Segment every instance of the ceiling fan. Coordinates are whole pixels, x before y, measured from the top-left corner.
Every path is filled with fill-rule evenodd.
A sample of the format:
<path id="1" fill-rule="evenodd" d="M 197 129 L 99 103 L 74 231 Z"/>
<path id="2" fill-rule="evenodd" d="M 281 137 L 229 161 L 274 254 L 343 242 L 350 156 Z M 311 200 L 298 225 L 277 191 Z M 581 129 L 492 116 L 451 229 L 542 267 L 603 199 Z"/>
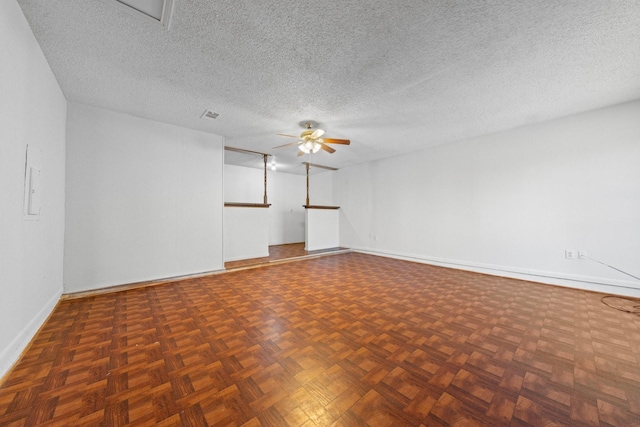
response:
<path id="1" fill-rule="evenodd" d="M 283 134 L 278 134 L 276 135 L 297 138 L 300 140 L 272 148 L 280 148 L 293 145 L 297 145 L 299 149 L 298 156 L 311 153 L 316 153 L 321 149 L 329 153 L 333 153 L 337 150 L 326 144 L 336 144 L 349 145 L 351 141 L 346 139 L 322 138 L 326 131 L 319 129 L 313 130 L 314 123 L 310 121 L 301 123 L 306 129 L 298 136 Z"/>

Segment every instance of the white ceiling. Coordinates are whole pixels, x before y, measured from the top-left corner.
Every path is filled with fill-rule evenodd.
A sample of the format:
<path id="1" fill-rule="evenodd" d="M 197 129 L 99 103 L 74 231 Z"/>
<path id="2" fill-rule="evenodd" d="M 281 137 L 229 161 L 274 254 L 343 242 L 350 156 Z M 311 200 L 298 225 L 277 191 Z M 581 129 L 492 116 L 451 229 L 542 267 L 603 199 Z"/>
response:
<path id="1" fill-rule="evenodd" d="M 169 29 L 116 7 L 105 0 L 18 0 L 67 99 L 225 136 L 227 145 L 275 154 L 280 170 L 303 173 L 302 160 L 339 168 L 640 98 L 640 3 L 636 0 L 538 0 L 431 1 L 419 0 L 279 0 L 275 1 L 221 0 L 212 1 L 175 0 Z M 309 158 L 296 156 L 295 146 L 272 151 L 272 147 L 293 141 L 275 133 L 301 133 L 299 122 L 309 119 L 319 122 L 327 137 L 352 139 L 352 146 L 336 146 L 336 154 L 321 152 Z M 220 114 L 216 120 L 200 119 L 205 108 Z"/>

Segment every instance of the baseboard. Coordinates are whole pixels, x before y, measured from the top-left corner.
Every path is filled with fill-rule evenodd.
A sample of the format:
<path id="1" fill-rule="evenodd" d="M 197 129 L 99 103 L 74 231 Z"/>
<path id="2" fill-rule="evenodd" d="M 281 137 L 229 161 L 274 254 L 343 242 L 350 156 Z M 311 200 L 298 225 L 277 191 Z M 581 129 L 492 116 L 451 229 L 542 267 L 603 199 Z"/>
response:
<path id="1" fill-rule="evenodd" d="M 244 255 L 237 257 L 232 257 L 224 260 L 225 263 L 228 262 L 238 261 L 248 259 L 260 258 L 269 257 L 269 252 L 267 251 L 268 252 L 263 252 L 255 254 L 245 255 Z"/>
<path id="2" fill-rule="evenodd" d="M 477 263 L 405 253 L 393 252 L 363 247 L 350 247 L 353 251 L 392 258 L 428 264 L 498 276 L 579 289 L 609 294 L 613 294 L 634 297 L 640 297 L 640 282 L 610 279 L 606 278 L 575 275 L 514 267 Z"/>
<path id="3" fill-rule="evenodd" d="M 0 385 L 4 380 L 5 375 L 9 373 L 15 364 L 21 357 L 28 348 L 33 338 L 51 314 L 56 306 L 62 295 L 62 287 L 54 295 L 40 310 L 36 315 L 22 330 L 4 350 L 0 354 Z"/>
<path id="4" fill-rule="evenodd" d="M 72 292 L 62 293 L 61 300 L 74 299 L 107 294 L 153 286 L 171 283 L 191 279 L 198 278 L 225 273 L 225 269 L 221 269 L 175 276 L 174 276 L 146 281 L 126 283 L 127 284 L 113 285 L 103 287 Z"/>
<path id="5" fill-rule="evenodd" d="M 270 243 L 269 246 L 279 246 L 294 245 L 298 245 L 306 243 L 303 241 L 300 242 L 296 242 L 280 243 Z"/>

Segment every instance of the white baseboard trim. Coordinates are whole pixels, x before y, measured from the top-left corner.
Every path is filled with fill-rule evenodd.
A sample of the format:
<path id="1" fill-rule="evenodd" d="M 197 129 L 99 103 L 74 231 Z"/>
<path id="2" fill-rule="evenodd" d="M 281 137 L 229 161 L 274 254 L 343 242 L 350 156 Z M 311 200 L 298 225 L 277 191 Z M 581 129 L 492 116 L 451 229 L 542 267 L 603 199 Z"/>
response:
<path id="1" fill-rule="evenodd" d="M 22 353 L 27 347 L 35 335 L 55 308 L 63 292 L 61 287 L 40 310 L 35 316 L 0 354 L 0 379 L 4 377 L 19 359 Z"/>
<path id="2" fill-rule="evenodd" d="M 61 299 L 71 299 L 117 292 L 168 283 L 184 280 L 203 277 L 218 274 L 225 273 L 226 271 L 223 267 L 222 269 L 212 270 L 194 273 L 189 273 L 180 275 L 163 277 L 154 279 L 114 284 L 101 285 L 97 287 L 70 291 L 67 289 L 64 290 Z"/>
<path id="3" fill-rule="evenodd" d="M 634 297 L 640 297 L 640 282 L 621 280 L 615 280 L 606 278 L 575 275 L 514 267 L 477 263 L 412 254 L 393 252 L 363 247 L 349 247 L 354 251 L 374 255 L 415 262 L 463 270 L 498 276 L 579 289 L 603 293 Z"/>

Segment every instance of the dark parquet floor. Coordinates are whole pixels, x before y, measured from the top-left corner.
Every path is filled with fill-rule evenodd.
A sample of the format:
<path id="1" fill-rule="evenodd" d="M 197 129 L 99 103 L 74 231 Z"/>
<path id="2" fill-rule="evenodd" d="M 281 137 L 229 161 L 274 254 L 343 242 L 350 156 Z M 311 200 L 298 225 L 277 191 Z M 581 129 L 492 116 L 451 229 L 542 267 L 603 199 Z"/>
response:
<path id="1" fill-rule="evenodd" d="M 204 426 L 640 426 L 640 317 L 602 305 L 599 294 L 447 269 L 355 253 L 348 253 L 240 271 L 121 292 L 61 301 L 20 362 L 0 387 L 0 426 L 47 425 L 119 426 L 123 425 Z"/>

